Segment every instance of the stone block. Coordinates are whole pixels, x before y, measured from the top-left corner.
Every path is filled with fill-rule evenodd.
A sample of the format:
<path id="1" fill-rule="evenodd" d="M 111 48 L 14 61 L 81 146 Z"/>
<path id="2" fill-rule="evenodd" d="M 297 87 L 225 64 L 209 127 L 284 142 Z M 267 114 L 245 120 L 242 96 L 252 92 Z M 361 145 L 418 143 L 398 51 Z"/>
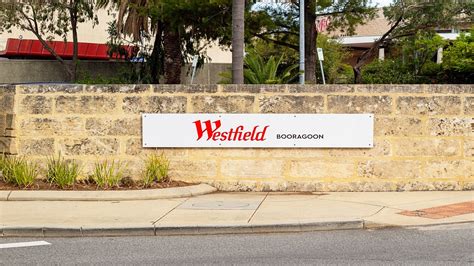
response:
<path id="1" fill-rule="evenodd" d="M 20 93 L 27 94 L 48 93 L 78 93 L 83 92 L 83 85 L 75 84 L 42 84 L 40 85 L 20 85 L 18 86 L 19 90 Z"/>
<path id="2" fill-rule="evenodd" d="M 152 87 L 153 92 L 158 93 L 216 93 L 218 88 L 218 85 L 212 84 L 214 85 L 198 84 L 183 84 L 179 85 L 175 84 L 154 84 L 156 85 L 151 85 Z"/>
<path id="3" fill-rule="evenodd" d="M 0 114 L 0 137 L 4 136 L 5 131 L 6 127 L 6 115 L 2 114 Z"/>
<path id="4" fill-rule="evenodd" d="M 94 136 L 123 136 L 127 135 L 134 136 L 141 136 L 141 121 L 138 117 L 136 118 L 120 118 L 116 119 L 106 118 L 88 118 L 86 121 L 85 128 L 89 135 Z"/>
<path id="5" fill-rule="evenodd" d="M 80 134 L 84 132 L 83 119 L 79 117 L 62 117 L 40 118 L 22 117 L 19 121 L 19 128 L 21 136 L 68 136 Z"/>
<path id="6" fill-rule="evenodd" d="M 59 140 L 59 150 L 62 154 L 66 156 L 81 155 L 114 155 L 118 154 L 119 148 L 119 140 L 115 138 L 92 138 L 86 137 L 84 138 L 68 138 Z"/>
<path id="7" fill-rule="evenodd" d="M 464 153 L 464 157 L 474 157 L 474 138 L 465 138 L 463 141 Z"/>
<path id="8" fill-rule="evenodd" d="M 436 160 L 434 161 L 428 161 L 425 166 L 423 172 L 425 178 L 452 178 L 450 179 L 459 178 L 466 178 L 474 176 L 474 162 L 466 160 Z"/>
<path id="9" fill-rule="evenodd" d="M 290 171 L 289 176 L 294 179 L 295 178 L 314 179 L 337 178 L 352 178 L 355 173 L 355 163 L 349 160 L 335 161 L 295 161 L 290 162 Z"/>
<path id="10" fill-rule="evenodd" d="M 425 85 L 425 93 L 444 94 L 464 94 L 462 93 L 474 94 L 474 86 L 471 84 L 428 84 L 430 85 Z"/>
<path id="11" fill-rule="evenodd" d="M 52 112 L 52 107 L 53 103 L 51 97 L 39 96 L 26 96 L 21 99 L 19 109 L 20 107 L 20 113 L 25 114 L 51 114 Z"/>
<path id="12" fill-rule="evenodd" d="M 287 85 L 281 84 L 251 84 L 241 85 L 233 84 L 229 84 L 227 85 L 221 85 L 224 93 L 282 93 L 286 91 L 286 89 Z"/>
<path id="13" fill-rule="evenodd" d="M 19 150 L 20 155 L 35 156 L 50 156 L 54 154 L 55 153 L 54 146 L 55 141 L 54 138 L 45 138 L 25 139 L 23 138 L 18 140 L 18 144 Z"/>
<path id="14" fill-rule="evenodd" d="M 423 93 L 424 91 L 424 86 L 426 85 L 412 84 L 363 84 L 359 85 L 355 85 L 355 90 L 356 92 L 365 93 Z"/>
<path id="15" fill-rule="evenodd" d="M 263 96 L 259 97 L 259 106 L 261 114 L 262 113 L 324 113 L 324 97 L 320 96 L 295 96 L 279 95 L 277 96 Z"/>
<path id="16" fill-rule="evenodd" d="M 154 148 L 143 148 L 142 145 L 142 139 L 140 138 L 132 138 L 125 140 L 125 154 L 134 156 L 139 155 L 158 154 L 163 154 L 167 157 L 182 157 L 187 155 L 187 151 L 186 149 L 176 148 L 168 148 L 164 149 Z"/>
<path id="17" fill-rule="evenodd" d="M 284 160 L 223 160 L 221 163 L 221 172 L 222 176 L 228 177 L 249 178 L 283 178 Z"/>
<path id="18" fill-rule="evenodd" d="M 387 140 L 378 140 L 376 139 L 374 143 L 374 147 L 370 148 L 365 148 L 361 149 L 355 148 L 334 148 L 328 149 L 328 155 L 332 157 L 372 157 L 391 156 L 391 143 Z"/>
<path id="19" fill-rule="evenodd" d="M 0 113 L 13 113 L 14 103 L 14 95 L 12 94 L 0 94 Z"/>
<path id="20" fill-rule="evenodd" d="M 328 95 L 328 109 L 329 113 L 365 113 L 386 114 L 391 114 L 392 98 L 389 96 L 357 96 L 335 95 Z"/>
<path id="21" fill-rule="evenodd" d="M 17 140 L 16 138 L 6 137 L 0 136 L 0 153 L 11 154 L 18 154 L 17 145 Z"/>
<path id="22" fill-rule="evenodd" d="M 170 175 L 171 179 L 180 180 L 188 180 L 192 181 L 201 178 L 203 179 L 216 178 L 218 169 L 217 162 L 213 160 L 181 160 L 171 160 L 170 165 Z"/>
<path id="23" fill-rule="evenodd" d="M 302 148 L 294 149 L 273 148 L 271 149 L 259 149 L 258 157 L 263 158 L 286 158 L 290 159 L 299 158 L 319 158 L 323 157 L 327 155 L 327 149 Z"/>
<path id="24" fill-rule="evenodd" d="M 290 84 L 292 85 L 288 85 L 288 89 L 289 93 L 319 93 L 323 94 L 328 93 L 349 93 L 354 92 L 354 87 L 353 85 L 345 84 L 328 84 L 324 85 L 320 84 L 304 84 L 306 85 Z"/>
<path id="25" fill-rule="evenodd" d="M 373 179 L 385 179 L 398 178 L 409 179 L 418 178 L 422 177 L 422 170 L 421 172 L 422 163 L 421 161 L 411 160 L 403 160 L 399 161 L 391 160 L 370 160 L 365 162 L 360 162 L 358 166 L 358 174 L 360 177 Z"/>
<path id="26" fill-rule="evenodd" d="M 150 91 L 150 85 L 142 84 L 105 84 L 101 85 L 89 85 L 85 87 L 85 91 L 87 92 L 104 93 L 141 93 Z"/>
<path id="27" fill-rule="evenodd" d="M 439 156 L 439 157 L 460 155 L 460 144 L 459 140 L 443 139 L 402 139 L 395 142 L 395 155 L 400 156 L 414 156 L 418 157 L 433 156 Z"/>
<path id="28" fill-rule="evenodd" d="M 108 96 L 61 96 L 56 97 L 56 113 L 83 114 L 97 114 L 112 113 L 115 111 L 116 103 L 116 98 Z"/>
<path id="29" fill-rule="evenodd" d="M 4 134 L 5 137 L 16 137 L 18 133 L 15 129 L 5 129 Z"/>
<path id="30" fill-rule="evenodd" d="M 430 136 L 474 136 L 474 118 L 461 118 L 435 118 L 429 119 L 428 124 L 428 128 Z"/>
<path id="31" fill-rule="evenodd" d="M 8 128 L 12 129 L 16 128 L 16 120 L 17 122 L 16 115 L 14 114 L 6 114 L 5 119 L 6 117 L 5 124 L 6 122 L 5 127 L 5 128 L 9 129 Z"/>
<path id="32" fill-rule="evenodd" d="M 1 85 L 0 86 L 0 96 L 1 94 L 10 93 L 15 93 L 16 91 L 16 87 L 15 85 L 3 84 Z"/>
<path id="33" fill-rule="evenodd" d="M 200 158 L 215 158 L 213 159 L 222 158 L 254 158 L 258 156 L 259 150 L 256 149 L 234 148 L 218 149 L 220 148 L 200 148 L 198 149 L 189 149 L 188 154 L 189 157 Z"/>
<path id="34" fill-rule="evenodd" d="M 255 100 L 254 96 L 193 96 L 192 99 L 192 111 L 198 113 L 253 113 L 253 105 Z"/>
<path id="35" fill-rule="evenodd" d="M 464 114 L 469 115 L 474 115 L 474 97 L 466 97 L 464 103 Z"/>
<path id="36" fill-rule="evenodd" d="M 461 98 L 457 96 L 445 96 L 423 97 L 403 96 L 398 98 L 397 103 L 397 114 L 410 115 L 453 115 L 460 114 L 461 110 Z"/>
<path id="37" fill-rule="evenodd" d="M 145 113 L 184 113 L 186 110 L 186 105 L 187 101 L 186 97 L 178 96 L 158 96 L 142 97 L 133 96 L 129 97 L 124 97 L 123 102 L 122 108 L 125 113 L 132 113 L 136 114 Z"/>
<path id="38" fill-rule="evenodd" d="M 375 116 L 375 121 L 374 132 L 375 136 L 420 136 L 424 134 L 425 130 L 424 124 L 421 119 L 416 118 L 394 117 L 385 117 Z"/>

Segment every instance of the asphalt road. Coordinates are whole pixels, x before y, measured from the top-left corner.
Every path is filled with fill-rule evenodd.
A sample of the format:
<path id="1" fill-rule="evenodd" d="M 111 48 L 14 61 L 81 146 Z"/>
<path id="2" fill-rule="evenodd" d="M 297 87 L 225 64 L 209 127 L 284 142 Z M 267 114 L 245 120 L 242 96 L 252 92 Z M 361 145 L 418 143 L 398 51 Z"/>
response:
<path id="1" fill-rule="evenodd" d="M 291 264 L 313 264 L 400 265 L 474 265 L 474 223 L 407 229 L 359 230 L 335 231 L 286 234 L 224 235 L 190 236 L 145 237 L 63 238 L 0 238 L 0 244 L 44 240 L 52 245 L 0 249 L 0 265 L 12 265 L 39 264 L 43 265 L 86 264 L 102 265 L 183 264 L 270 264 L 274 265 Z"/>

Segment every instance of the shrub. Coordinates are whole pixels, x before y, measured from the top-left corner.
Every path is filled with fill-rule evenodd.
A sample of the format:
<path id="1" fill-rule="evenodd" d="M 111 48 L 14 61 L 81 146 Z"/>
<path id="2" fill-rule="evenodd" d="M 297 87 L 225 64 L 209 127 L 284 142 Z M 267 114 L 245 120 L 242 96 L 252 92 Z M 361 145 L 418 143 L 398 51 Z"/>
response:
<path id="1" fill-rule="evenodd" d="M 80 171 L 78 163 L 75 160 L 69 161 L 64 160 L 60 155 L 57 157 L 52 157 L 48 160 L 47 167 L 47 173 L 46 177 L 48 182 L 54 183 L 60 187 L 60 188 L 64 188 L 68 186 L 72 186 L 75 183 Z"/>
<path id="2" fill-rule="evenodd" d="M 114 187 L 118 187 L 123 177 L 123 173 L 126 166 L 125 164 L 119 161 L 114 160 L 110 161 L 104 160 L 106 161 L 95 163 L 94 169 L 92 174 L 90 177 L 97 185 L 98 187 L 103 188 Z"/>
<path id="3" fill-rule="evenodd" d="M 26 187 L 31 186 L 34 182 L 38 174 L 38 168 L 36 164 L 26 161 L 23 157 L 19 157 L 7 156 L 2 155 L 2 157 L 0 160 L 0 165 L 4 181 L 21 187 Z"/>
<path id="4" fill-rule="evenodd" d="M 165 181 L 168 177 L 169 165 L 169 161 L 164 154 L 158 155 L 154 154 L 150 154 L 146 159 L 145 164 L 145 169 L 142 173 L 142 180 L 144 187 L 149 187 L 152 182 L 158 182 Z"/>
<path id="5" fill-rule="evenodd" d="M 362 79 L 363 83 L 368 84 L 401 84 L 418 83 L 414 74 L 404 67 L 403 63 L 399 60 L 385 59 L 387 60 L 375 60 L 371 63 L 364 67 L 362 71 Z"/>
<path id="6" fill-rule="evenodd" d="M 283 65 L 284 55 L 278 57 L 272 56 L 265 58 L 254 50 L 250 50 L 246 55 L 244 61 L 244 78 L 245 84 L 288 84 L 296 82 L 299 75 L 297 63 L 287 66 Z M 220 83 L 230 84 L 232 80 L 232 73 L 228 71 L 219 74 L 223 79 Z"/>

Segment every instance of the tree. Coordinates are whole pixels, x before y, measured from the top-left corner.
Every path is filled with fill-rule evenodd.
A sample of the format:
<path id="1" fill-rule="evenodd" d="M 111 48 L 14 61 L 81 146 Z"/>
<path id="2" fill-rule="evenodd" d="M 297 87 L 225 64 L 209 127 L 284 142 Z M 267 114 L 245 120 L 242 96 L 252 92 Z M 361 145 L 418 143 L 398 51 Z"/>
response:
<path id="1" fill-rule="evenodd" d="M 370 49 L 366 51 L 359 57 L 355 66 L 353 67 L 354 71 L 354 79 L 355 83 L 361 83 L 361 68 L 369 62 L 377 53 L 380 46 L 381 45 L 403 37 L 413 36 L 421 32 L 434 32 L 434 28 L 449 28 L 457 25 L 473 23 L 473 19 L 474 1 L 428 1 L 406 0 L 396 0 L 388 7 L 384 8 L 384 16 L 390 21 L 391 25 L 390 29 L 385 33 L 374 43 Z"/>
<path id="2" fill-rule="evenodd" d="M 132 37 L 136 41 L 150 38 L 153 33 L 155 37 L 151 58 L 153 74 L 153 80 L 158 81 L 160 72 L 164 75 L 165 83 L 180 83 L 181 71 L 184 62 L 189 61 L 194 55 L 198 55 L 200 64 L 207 58 L 203 51 L 210 41 L 217 41 L 221 43 L 230 43 L 226 30 L 230 28 L 231 19 L 230 0 L 189 0 L 185 1 L 167 0 L 99 0 L 99 7 L 106 7 L 110 4 L 118 10 L 117 25 L 119 32 Z"/>
<path id="3" fill-rule="evenodd" d="M 63 65 L 71 80 L 75 81 L 77 77 L 78 51 L 78 37 L 77 30 L 78 24 L 92 19 L 97 24 L 97 19 L 94 13 L 94 6 L 92 0 L 29 0 L 27 1 L 18 1 L 0 2 L 0 32 L 11 32 L 11 29 L 15 27 L 25 31 L 29 31 L 33 33 L 41 43 L 45 49 Z M 68 63 L 55 52 L 49 41 L 53 40 L 55 36 L 61 36 L 66 41 L 69 32 L 72 32 L 73 44 L 73 53 L 72 64 Z"/>
<path id="4" fill-rule="evenodd" d="M 232 83 L 237 84 L 244 84 L 243 60 L 244 62 L 244 22 L 245 4 L 245 0 L 233 0 L 232 5 Z"/>
<path id="5" fill-rule="evenodd" d="M 305 3 L 305 80 L 310 83 L 316 83 L 316 73 L 317 57 L 316 44 L 319 32 L 316 31 L 315 22 L 318 17 L 330 17 L 331 22 L 328 28 L 328 31 L 346 34 L 352 34 L 357 26 L 374 17 L 375 13 L 375 9 L 371 7 L 369 0 L 338 0 L 334 1 L 328 0 L 307 0 Z M 249 30 L 250 35 L 275 44 L 286 46 L 293 49 L 298 50 L 297 40 L 298 34 L 299 1 L 292 1 L 288 5 L 266 6 L 259 10 L 250 13 L 246 22 L 246 26 Z"/>
<path id="6" fill-rule="evenodd" d="M 474 83 L 474 28 L 471 28 L 469 34 L 462 33 L 445 51 L 443 57 L 443 61 L 442 66 L 448 78 L 458 83 Z"/>

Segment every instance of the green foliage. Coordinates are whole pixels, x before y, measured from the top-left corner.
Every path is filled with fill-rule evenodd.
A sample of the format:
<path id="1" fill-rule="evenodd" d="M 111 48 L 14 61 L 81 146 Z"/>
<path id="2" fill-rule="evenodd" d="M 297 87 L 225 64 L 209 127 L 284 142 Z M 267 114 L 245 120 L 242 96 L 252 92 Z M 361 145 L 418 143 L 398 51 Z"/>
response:
<path id="1" fill-rule="evenodd" d="M 244 59 L 244 82 L 247 84 L 288 84 L 293 83 L 297 80 L 299 73 L 297 64 L 284 65 L 283 62 L 285 55 L 281 55 L 278 59 L 275 56 L 271 55 L 267 58 L 262 57 L 256 50 L 252 50 L 247 53 Z M 228 71 L 219 74 L 224 79 L 220 82 L 226 84 L 231 83 L 232 74 Z"/>
<path id="2" fill-rule="evenodd" d="M 119 186 L 124 174 L 124 169 L 126 165 L 120 161 L 111 160 L 113 161 L 104 160 L 104 161 L 95 163 L 92 175 L 91 174 L 90 179 L 96 183 L 99 188 L 104 188 L 117 187 Z"/>
<path id="3" fill-rule="evenodd" d="M 72 30 L 70 19 L 71 12 L 75 13 L 78 17 L 78 23 L 93 20 L 96 24 L 98 21 L 94 13 L 93 1 L 83 0 L 72 0 L 44 1 L 28 0 L 26 1 L 0 1 L 0 32 L 11 32 L 12 28 L 18 28 L 25 31 L 30 31 L 41 36 L 45 39 L 53 39 L 55 35 L 60 35 L 66 42 L 68 33 Z"/>
<path id="4" fill-rule="evenodd" d="M 143 65 L 142 63 L 123 62 L 122 65 L 118 66 L 115 75 L 111 76 L 91 75 L 89 71 L 85 70 L 79 72 L 78 78 L 75 83 L 80 84 L 137 84 L 150 83 L 148 78 L 141 78 L 140 74 L 142 73 L 141 69 Z"/>
<path id="5" fill-rule="evenodd" d="M 154 182 L 161 182 L 167 180 L 168 178 L 169 165 L 170 163 L 164 154 L 158 155 L 154 154 L 150 154 L 146 159 L 145 164 L 145 169 L 142 173 L 142 180 L 144 187 L 148 187 Z"/>
<path id="6" fill-rule="evenodd" d="M 245 26 L 248 30 L 248 34 L 269 41 L 277 39 L 281 46 L 284 43 L 297 43 L 289 40 L 298 38 L 299 1 L 290 1 L 290 3 L 277 5 L 262 5 L 255 11 L 251 11 L 246 16 Z M 305 2 L 305 11 L 315 18 L 319 16 L 331 16 L 331 22 L 327 30 L 333 32 L 337 32 L 352 35 L 357 26 L 373 18 L 375 14 L 375 11 L 370 0 L 339 0 L 335 1 L 325 0 L 309 0 Z"/>
<path id="7" fill-rule="evenodd" d="M 282 56 L 277 59 L 273 56 L 271 56 L 266 60 L 260 55 L 254 52 L 249 52 L 246 56 L 244 60 L 244 79 L 246 84 L 287 84 L 293 82 L 298 76 L 297 67 L 299 66 L 295 64 L 289 66 L 284 69 L 279 69 L 282 62 Z"/>
<path id="8" fill-rule="evenodd" d="M 403 54 L 407 67 L 417 75 L 421 75 L 425 74 L 422 71 L 427 63 L 434 62 L 432 59 L 435 58 L 438 49 L 443 47 L 445 45 L 445 41 L 437 34 L 429 32 L 419 33 L 413 36 L 408 37 L 403 39 L 400 43 Z"/>
<path id="9" fill-rule="evenodd" d="M 399 36 L 414 35 L 418 33 L 431 32 L 436 28 L 449 28 L 464 24 L 473 22 L 474 1 L 430 1 L 408 0 L 394 0 L 390 6 L 384 8 L 384 15 L 392 24 L 399 20 L 400 21 L 398 25 L 389 36 L 393 38 Z"/>
<path id="10" fill-rule="evenodd" d="M 351 80 L 353 76 L 352 69 L 348 73 L 348 68 L 352 68 L 350 66 L 344 63 L 345 58 L 349 57 L 350 53 L 339 43 L 335 40 L 329 39 L 327 35 L 320 34 L 317 41 L 317 47 L 321 48 L 323 49 L 324 57 L 323 65 L 326 81 L 326 83 L 346 83 Z M 318 83 L 322 83 L 321 71 L 319 65 L 316 68 L 316 72 Z"/>
<path id="11" fill-rule="evenodd" d="M 472 28 L 469 34 L 462 33 L 444 52 L 443 57 L 443 62 L 442 66 L 444 71 L 443 76 L 447 79 L 452 82 L 461 83 L 474 83 L 474 28 Z"/>
<path id="12" fill-rule="evenodd" d="M 53 156 L 53 157 L 49 158 L 47 164 L 47 171 L 46 178 L 48 182 L 56 184 L 58 187 L 63 188 L 71 186 L 75 183 L 79 175 L 80 171 L 79 166 L 77 162 L 73 160 L 71 161 L 67 161 L 62 158 L 60 154 L 57 158 Z"/>
<path id="13" fill-rule="evenodd" d="M 391 57 L 383 61 L 376 60 L 365 67 L 362 72 L 362 77 L 363 83 L 474 83 L 474 47 L 473 38 L 466 34 L 462 34 L 450 44 L 445 41 L 438 35 L 426 32 L 404 38 L 397 43 L 394 43 L 391 48 Z M 443 59 L 441 65 L 435 62 L 437 50 L 442 47 L 446 47 L 443 54 Z"/>
<path id="14" fill-rule="evenodd" d="M 38 175 L 38 169 L 36 164 L 28 162 L 24 157 L 18 157 L 1 155 L 0 160 L 0 170 L 2 174 L 4 181 L 21 187 L 27 187 L 31 186 Z"/>
<path id="15" fill-rule="evenodd" d="M 165 83 L 167 72 L 181 72 L 180 63 L 190 62 L 194 56 L 198 55 L 198 66 L 202 66 L 205 60 L 211 59 L 205 54 L 205 48 L 209 46 L 212 41 L 224 45 L 230 45 L 231 7 L 232 0 L 189 0 L 185 1 L 167 0 L 159 0 L 155 1 L 147 0 L 98 0 L 98 6 L 105 9 L 111 2 L 113 8 L 118 11 L 116 31 L 120 34 L 132 36 L 135 44 L 143 48 L 142 43 L 150 40 L 153 34 L 156 38 L 153 47 L 146 47 L 140 56 L 146 59 L 146 63 L 142 65 L 140 80 L 145 83 L 150 81 L 157 82 L 165 73 Z M 116 38 L 110 41 L 118 44 L 122 39 Z M 172 40 L 169 36 L 177 36 L 177 40 Z M 171 60 L 176 64 L 170 64 Z"/>
<path id="16" fill-rule="evenodd" d="M 417 83 L 414 74 L 407 69 L 400 60 L 385 59 L 387 60 L 376 60 L 371 63 L 367 65 L 363 68 L 362 77 L 363 83 L 370 84 L 396 84 Z"/>

